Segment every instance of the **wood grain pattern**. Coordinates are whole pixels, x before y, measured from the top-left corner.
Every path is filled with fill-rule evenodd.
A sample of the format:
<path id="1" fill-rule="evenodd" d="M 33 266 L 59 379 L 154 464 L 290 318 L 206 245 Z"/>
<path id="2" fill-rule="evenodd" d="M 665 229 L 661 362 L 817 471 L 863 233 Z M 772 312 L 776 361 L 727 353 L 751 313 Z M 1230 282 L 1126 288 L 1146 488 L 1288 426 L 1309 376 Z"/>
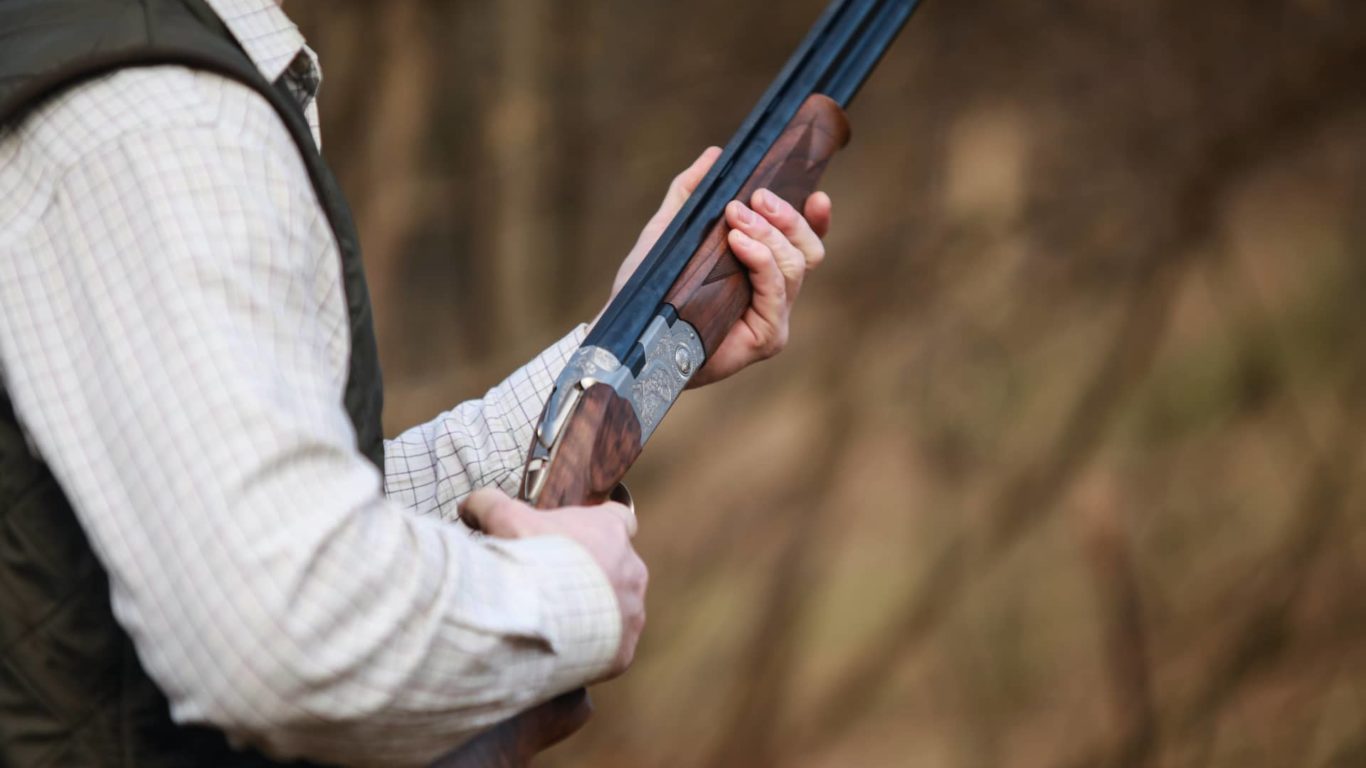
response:
<path id="1" fill-rule="evenodd" d="M 742 188 L 738 198 L 746 202 L 759 188 L 768 188 L 801 211 L 809 194 L 815 191 L 830 158 L 849 141 L 850 129 L 846 116 L 837 103 L 820 93 L 809 97 Z M 727 241 L 728 226 L 722 218 L 716 224 L 664 300 L 699 332 L 706 352 L 709 356 L 749 305 L 751 289 L 747 272 L 730 251 Z"/>
<path id="2" fill-rule="evenodd" d="M 631 403 L 606 384 L 595 384 L 586 391 L 566 426 L 564 435 L 549 467 L 546 481 L 535 504 L 538 508 L 551 509 L 565 506 L 602 504 L 606 500 L 640 454 L 642 449 L 640 424 Z"/>

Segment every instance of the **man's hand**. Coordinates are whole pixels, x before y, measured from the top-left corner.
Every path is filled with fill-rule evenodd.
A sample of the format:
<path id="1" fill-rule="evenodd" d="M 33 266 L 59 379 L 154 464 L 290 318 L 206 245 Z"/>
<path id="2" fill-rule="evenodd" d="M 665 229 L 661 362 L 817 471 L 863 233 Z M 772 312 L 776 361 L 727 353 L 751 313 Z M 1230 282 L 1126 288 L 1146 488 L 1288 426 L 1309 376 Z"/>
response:
<path id="1" fill-rule="evenodd" d="M 629 667 L 646 620 L 644 600 L 648 581 L 647 568 L 630 543 L 637 530 L 636 518 L 630 509 L 620 504 L 608 503 L 594 507 L 569 507 L 552 510 L 538 510 L 495 489 L 486 488 L 475 491 L 461 504 L 461 516 L 468 524 L 490 536 L 514 539 L 550 535 L 561 535 L 575 541 L 589 553 L 605 573 L 614 591 L 622 622 L 622 633 L 618 652 L 607 678 L 621 674 Z"/>
<path id="2" fill-rule="evenodd" d="M 791 308 L 801 288 L 806 272 L 817 267 L 825 257 L 823 241 L 831 222 L 832 202 L 824 192 L 816 192 L 805 201 L 803 214 L 767 190 L 758 190 L 747 204 L 734 200 L 725 210 L 727 224 L 732 228 L 728 235 L 731 251 L 749 271 L 754 294 L 750 306 L 688 385 L 694 387 L 721 380 L 754 363 L 777 354 L 787 343 Z M 612 293 L 613 299 L 722 152 L 718 147 L 710 147 L 687 169 L 674 178 L 661 205 L 644 229 L 617 273 Z"/>

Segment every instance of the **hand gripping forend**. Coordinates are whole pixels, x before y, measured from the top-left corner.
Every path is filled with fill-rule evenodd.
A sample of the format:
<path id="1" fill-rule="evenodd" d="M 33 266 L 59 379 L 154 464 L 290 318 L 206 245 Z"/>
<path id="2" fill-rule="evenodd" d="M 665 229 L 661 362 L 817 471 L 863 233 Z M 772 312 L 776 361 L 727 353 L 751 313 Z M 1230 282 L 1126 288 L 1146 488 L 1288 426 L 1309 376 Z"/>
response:
<path id="1" fill-rule="evenodd" d="M 736 197 L 747 203 L 754 192 L 766 187 L 802 212 L 807 197 L 815 191 L 831 157 L 849 142 L 850 128 L 844 112 L 836 102 L 820 93 L 808 98 Z M 750 285 L 744 269 L 730 251 L 727 242 L 728 227 L 722 217 L 708 234 L 701 247 L 664 299 L 677 310 L 679 316 L 698 331 L 709 355 L 750 304 Z"/>

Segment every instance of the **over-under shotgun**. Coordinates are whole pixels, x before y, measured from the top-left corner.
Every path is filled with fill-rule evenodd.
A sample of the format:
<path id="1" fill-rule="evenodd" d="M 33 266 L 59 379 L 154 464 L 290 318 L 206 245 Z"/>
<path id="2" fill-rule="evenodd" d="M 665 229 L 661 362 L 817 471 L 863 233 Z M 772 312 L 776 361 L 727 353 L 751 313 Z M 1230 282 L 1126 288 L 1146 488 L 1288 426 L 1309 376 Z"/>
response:
<path id="1" fill-rule="evenodd" d="M 830 157 L 849 141 L 849 128 L 844 110 L 921 0 L 836 0 L 830 4 L 656 244 L 606 310 L 558 378 L 537 427 L 522 486 L 522 498 L 540 509 L 602 503 L 612 494 L 671 405 L 749 305 L 751 290 L 747 272 L 728 250 L 723 210 L 732 199 L 748 200 L 754 191 L 767 187 L 800 210 L 817 185 Z M 592 712 L 585 690 L 579 689 L 562 695 L 490 729 L 437 763 L 438 768 L 500 768 L 527 765 L 534 755 L 577 730 Z"/>

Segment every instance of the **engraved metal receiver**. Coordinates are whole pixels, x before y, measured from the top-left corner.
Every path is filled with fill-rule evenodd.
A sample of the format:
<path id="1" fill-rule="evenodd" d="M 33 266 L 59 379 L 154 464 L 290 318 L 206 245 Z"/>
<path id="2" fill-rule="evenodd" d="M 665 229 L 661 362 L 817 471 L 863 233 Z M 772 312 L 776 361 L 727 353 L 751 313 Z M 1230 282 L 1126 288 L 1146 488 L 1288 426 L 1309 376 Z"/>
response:
<path id="1" fill-rule="evenodd" d="M 521 497 L 534 504 L 543 488 L 547 468 L 554 457 L 564 433 L 565 425 L 588 389 L 597 384 L 607 384 L 630 404 L 640 427 L 640 445 L 645 443 L 696 372 L 707 361 L 700 334 L 666 305 L 663 312 L 655 316 L 637 341 L 626 364 L 602 347 L 586 345 L 577 349 L 559 376 L 536 431 L 523 479 Z M 612 499 L 629 505 L 630 493 L 621 485 Z"/>

